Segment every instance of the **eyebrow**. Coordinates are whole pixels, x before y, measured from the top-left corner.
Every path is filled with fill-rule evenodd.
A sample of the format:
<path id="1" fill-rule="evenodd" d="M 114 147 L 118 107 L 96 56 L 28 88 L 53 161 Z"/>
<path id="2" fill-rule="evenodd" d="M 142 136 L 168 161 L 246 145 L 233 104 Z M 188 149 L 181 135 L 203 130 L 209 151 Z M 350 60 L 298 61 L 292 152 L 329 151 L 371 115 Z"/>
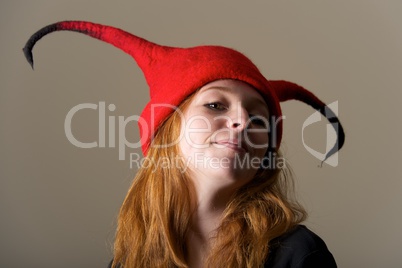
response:
<path id="1" fill-rule="evenodd" d="M 200 92 L 204 92 L 208 91 L 212 89 L 216 89 L 224 91 L 229 93 L 233 93 L 231 89 L 226 87 L 218 86 L 212 86 L 210 87 L 205 88 L 201 90 L 200 91 Z M 269 115 L 269 111 L 267 103 L 263 100 L 259 98 L 252 98 L 253 101 L 255 101 L 266 109 L 266 110 Z M 259 92 L 256 93 L 260 94 Z M 263 98 L 262 95 L 261 97 Z"/>

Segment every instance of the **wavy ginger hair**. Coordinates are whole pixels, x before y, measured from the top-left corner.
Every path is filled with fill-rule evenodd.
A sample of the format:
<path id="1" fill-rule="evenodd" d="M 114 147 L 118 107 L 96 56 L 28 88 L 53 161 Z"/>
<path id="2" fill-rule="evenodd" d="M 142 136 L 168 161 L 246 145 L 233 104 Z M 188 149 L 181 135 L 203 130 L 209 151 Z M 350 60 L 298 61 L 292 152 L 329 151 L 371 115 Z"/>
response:
<path id="1" fill-rule="evenodd" d="M 129 190 L 120 210 L 114 248 L 113 268 L 150 267 L 188 267 L 186 260 L 186 237 L 191 223 L 190 221 L 194 206 L 190 197 L 194 195 L 194 187 L 188 175 L 183 170 L 185 165 L 174 156 L 180 156 L 180 150 L 176 142 L 180 136 L 182 120 L 179 112 L 175 111 L 159 128 L 147 153 L 147 165 L 140 168 Z M 205 261 L 205 267 L 262 267 L 269 253 L 269 241 L 283 234 L 305 219 L 306 213 L 300 205 L 288 196 L 293 185 L 290 174 L 287 169 L 260 169 L 253 180 L 243 186 L 235 193 L 224 212 L 221 223 L 212 242 L 212 247 Z M 177 108 L 184 113 L 192 99 L 193 94 Z M 154 145 L 173 144 L 172 146 L 157 147 Z"/>

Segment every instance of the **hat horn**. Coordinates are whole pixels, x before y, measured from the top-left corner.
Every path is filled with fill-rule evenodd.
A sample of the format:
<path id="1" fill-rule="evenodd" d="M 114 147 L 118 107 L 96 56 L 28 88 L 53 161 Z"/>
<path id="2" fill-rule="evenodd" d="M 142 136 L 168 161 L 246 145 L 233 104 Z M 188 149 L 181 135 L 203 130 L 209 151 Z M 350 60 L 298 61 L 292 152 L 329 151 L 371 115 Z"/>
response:
<path id="1" fill-rule="evenodd" d="M 301 101 L 311 106 L 322 114 L 330 122 L 337 134 L 337 139 L 334 145 L 327 153 L 323 162 L 342 148 L 345 140 L 345 136 L 343 128 L 338 118 L 332 110 L 328 106 L 312 93 L 304 88 L 294 83 L 282 80 L 272 80 L 268 82 L 273 86 L 273 87 L 280 102 L 282 102 L 293 99 Z"/>
<path id="2" fill-rule="evenodd" d="M 148 65 L 151 53 L 149 52 L 156 46 L 163 47 L 131 34 L 118 28 L 84 21 L 62 21 L 48 25 L 39 30 L 30 37 L 23 49 L 25 56 L 33 69 L 34 64 L 32 50 L 37 41 L 46 35 L 55 31 L 72 31 L 81 33 L 103 41 L 113 45 L 122 50 L 133 57 L 141 68 Z"/>

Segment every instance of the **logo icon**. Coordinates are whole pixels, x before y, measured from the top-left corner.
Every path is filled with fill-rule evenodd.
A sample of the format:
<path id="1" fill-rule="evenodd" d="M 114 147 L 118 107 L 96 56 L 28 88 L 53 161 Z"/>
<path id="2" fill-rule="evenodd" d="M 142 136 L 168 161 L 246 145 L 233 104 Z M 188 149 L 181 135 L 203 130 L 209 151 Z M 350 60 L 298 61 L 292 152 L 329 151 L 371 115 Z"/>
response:
<path id="1" fill-rule="evenodd" d="M 326 146 L 325 153 L 322 153 L 312 148 L 306 144 L 304 137 L 304 132 L 305 128 L 314 124 L 321 121 L 323 117 L 319 111 L 316 111 L 305 120 L 302 127 L 302 141 L 304 146 L 308 152 L 318 159 L 330 165 L 334 167 L 338 166 L 338 152 L 329 157 L 326 161 L 325 156 L 329 151 L 333 147 L 337 140 L 337 136 L 336 132 L 337 128 L 337 124 L 333 125 L 330 123 L 327 124 L 326 139 Z M 338 116 L 338 100 L 325 107 L 325 114 L 328 115 L 328 119 Z"/>

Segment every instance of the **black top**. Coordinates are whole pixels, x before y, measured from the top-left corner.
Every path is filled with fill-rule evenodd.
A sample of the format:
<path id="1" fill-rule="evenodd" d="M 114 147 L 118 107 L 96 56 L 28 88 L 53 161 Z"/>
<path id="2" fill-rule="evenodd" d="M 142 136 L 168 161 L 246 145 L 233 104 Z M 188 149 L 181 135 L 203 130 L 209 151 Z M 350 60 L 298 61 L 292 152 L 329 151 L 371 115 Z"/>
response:
<path id="1" fill-rule="evenodd" d="M 293 230 L 275 239 L 270 242 L 270 250 L 268 258 L 263 268 L 336 268 L 337 266 L 335 261 L 332 255 L 328 249 L 324 241 L 317 235 L 311 231 L 304 225 L 297 225 Z M 111 267 L 111 262 L 108 267 Z"/>
<path id="2" fill-rule="evenodd" d="M 335 260 L 322 239 L 303 225 L 298 225 L 291 231 L 271 241 L 271 246 L 267 261 L 263 268 L 333 268 L 337 267 Z"/>

